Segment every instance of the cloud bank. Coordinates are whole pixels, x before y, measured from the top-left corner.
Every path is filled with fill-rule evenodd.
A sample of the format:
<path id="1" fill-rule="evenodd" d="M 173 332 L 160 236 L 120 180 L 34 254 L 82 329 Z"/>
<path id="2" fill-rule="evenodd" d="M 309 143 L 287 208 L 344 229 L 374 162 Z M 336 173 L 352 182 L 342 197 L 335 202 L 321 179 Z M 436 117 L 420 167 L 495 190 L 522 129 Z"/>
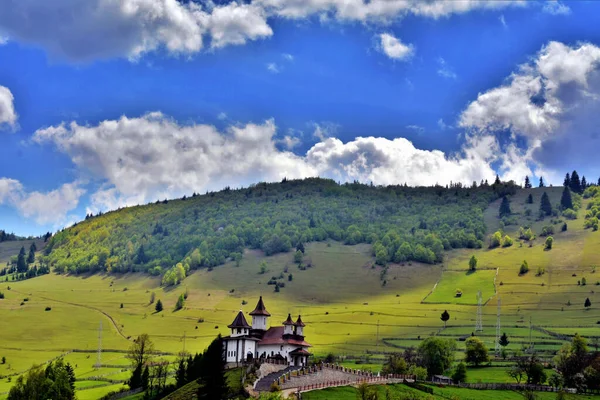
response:
<path id="1" fill-rule="evenodd" d="M 101 58 L 124 57 L 135 60 L 147 53 L 162 49 L 174 55 L 192 55 L 206 48 L 217 49 L 272 37 L 273 32 L 268 20 L 274 18 L 296 19 L 318 17 L 324 24 L 328 21 L 371 23 L 386 23 L 409 14 L 430 18 L 438 18 L 480 9 L 496 9 L 525 4 L 523 0 L 429 0 L 275 0 L 233 1 L 223 4 L 216 4 L 212 1 L 144 0 L 54 0 L 50 2 L 35 0 L 0 0 L 0 37 L 6 35 L 13 40 L 44 47 L 52 56 L 78 62 Z"/>

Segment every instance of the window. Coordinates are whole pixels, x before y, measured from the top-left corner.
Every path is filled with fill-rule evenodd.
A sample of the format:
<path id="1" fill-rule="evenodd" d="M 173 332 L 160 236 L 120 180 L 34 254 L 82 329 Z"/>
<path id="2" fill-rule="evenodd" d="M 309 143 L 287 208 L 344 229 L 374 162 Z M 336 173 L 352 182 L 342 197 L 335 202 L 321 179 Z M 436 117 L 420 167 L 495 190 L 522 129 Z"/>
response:
<path id="1" fill-rule="evenodd" d="M 283 351 L 283 344 L 280 348 L 281 351 Z"/>

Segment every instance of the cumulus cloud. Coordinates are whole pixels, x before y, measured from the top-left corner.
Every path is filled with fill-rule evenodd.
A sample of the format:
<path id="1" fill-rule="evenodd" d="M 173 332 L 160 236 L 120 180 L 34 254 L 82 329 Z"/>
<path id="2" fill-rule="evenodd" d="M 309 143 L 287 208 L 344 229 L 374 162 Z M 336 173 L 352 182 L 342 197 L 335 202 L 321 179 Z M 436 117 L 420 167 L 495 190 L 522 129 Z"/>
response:
<path id="1" fill-rule="evenodd" d="M 49 2 L 34 0 L 0 0 L 0 30 L 9 35 L 11 39 L 42 46 L 52 55 L 78 61 L 84 61 L 97 58 L 124 57 L 135 59 L 148 52 L 163 48 L 174 54 L 195 54 L 203 48 L 205 36 L 209 39 L 211 48 L 242 44 L 249 40 L 255 40 L 272 36 L 272 31 L 266 21 L 266 15 L 261 7 L 235 2 L 217 6 L 210 2 L 204 5 L 194 2 L 182 2 L 175 0 L 85 0 L 56 0 Z"/>
<path id="2" fill-rule="evenodd" d="M 542 9 L 546 13 L 553 15 L 568 15 L 571 13 L 571 9 L 568 6 L 557 0 L 549 0 L 551 1 L 546 1 Z"/>
<path id="3" fill-rule="evenodd" d="M 39 224 L 64 224 L 66 220 L 68 212 L 76 208 L 80 198 L 85 192 L 80 181 L 64 184 L 60 188 L 44 193 L 37 191 L 27 192 L 21 183 L 17 180 L 6 178 L 0 178 L 0 205 L 7 205 L 16 209 L 23 217 L 33 219 Z"/>
<path id="4" fill-rule="evenodd" d="M 275 63 L 267 63 L 266 67 L 269 72 L 274 73 L 276 74 L 280 72 L 280 70 L 277 64 Z"/>
<path id="5" fill-rule="evenodd" d="M 287 135 L 282 140 L 276 137 L 277 130 L 273 119 L 259 124 L 234 125 L 223 131 L 209 125 L 181 125 L 161 113 L 151 113 L 135 118 L 122 117 L 117 120 L 108 120 L 92 126 L 83 126 L 73 122 L 37 130 L 33 140 L 38 143 L 51 143 L 68 156 L 79 169 L 92 174 L 102 186 L 91 198 L 89 211 L 93 212 L 188 194 L 193 191 L 215 190 L 227 186 L 237 187 L 261 181 L 277 181 L 283 178 L 298 178 L 322 176 L 344 181 L 357 179 L 382 184 L 403 183 L 425 185 L 452 181 L 469 183 L 474 180 L 491 179 L 495 174 L 489 164 L 496 160 L 495 141 L 493 137 L 468 137 L 464 147 L 458 154 L 452 155 L 439 151 L 417 149 L 409 140 L 402 138 L 390 139 L 374 137 L 360 137 L 345 143 L 334 137 L 328 137 L 326 124 L 313 126 L 322 139 L 304 154 L 298 155 L 287 150 L 298 145 L 298 139 Z M 286 149 L 279 149 L 278 144 L 284 144 Z"/>
<path id="6" fill-rule="evenodd" d="M 14 97 L 11 91 L 7 88 L 3 86 L 0 86 L 0 130 L 4 126 L 9 126 L 13 128 L 16 126 L 18 116 L 15 111 L 14 104 Z"/>
<path id="7" fill-rule="evenodd" d="M 380 42 L 378 48 L 381 52 L 390 58 L 394 60 L 406 60 L 411 58 L 414 54 L 414 47 L 411 45 L 407 45 L 403 43 L 397 38 L 390 34 L 386 33 L 379 34 L 379 37 Z"/>
<path id="8" fill-rule="evenodd" d="M 552 169 L 566 164 L 595 167 L 596 149 L 600 147 L 600 140 L 597 128 L 600 122 L 600 116 L 597 111 L 600 104 L 600 48 L 590 43 L 584 43 L 572 46 L 557 42 L 550 42 L 528 63 L 520 66 L 502 85 L 479 94 L 476 100 L 469 104 L 460 117 L 460 126 L 484 133 L 510 132 L 513 141 L 524 138 L 527 147 L 521 156 L 529 160 L 538 168 L 544 168 L 552 173 Z M 520 157 L 509 157 L 514 161 Z"/>
<path id="9" fill-rule="evenodd" d="M 11 39 L 43 47 L 53 56 L 76 61 L 85 61 L 99 58 L 126 57 L 134 60 L 147 53 L 162 48 L 173 54 L 192 55 L 207 47 L 217 49 L 231 45 L 239 45 L 273 36 L 273 31 L 269 23 L 269 18 L 304 18 L 318 16 L 321 21 L 384 22 L 410 14 L 431 18 L 437 18 L 479 9 L 498 9 L 510 6 L 526 4 L 524 0 L 355 0 L 263 0 L 245 1 L 239 0 L 216 4 L 212 1 L 144 0 L 54 0 L 50 2 L 35 0 L 0 0 L 0 32 L 9 35 Z"/>

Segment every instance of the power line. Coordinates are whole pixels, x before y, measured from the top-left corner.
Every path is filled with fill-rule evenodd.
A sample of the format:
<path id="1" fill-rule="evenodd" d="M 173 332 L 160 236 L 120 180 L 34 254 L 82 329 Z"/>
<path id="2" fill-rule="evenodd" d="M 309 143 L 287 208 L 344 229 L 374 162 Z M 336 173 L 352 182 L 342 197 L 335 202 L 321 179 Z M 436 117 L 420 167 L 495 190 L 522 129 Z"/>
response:
<path id="1" fill-rule="evenodd" d="M 102 342 L 102 320 L 101 320 L 99 325 L 98 334 L 98 346 L 97 359 L 96 363 L 94 367 L 98 370 L 101 366 L 101 362 Z"/>

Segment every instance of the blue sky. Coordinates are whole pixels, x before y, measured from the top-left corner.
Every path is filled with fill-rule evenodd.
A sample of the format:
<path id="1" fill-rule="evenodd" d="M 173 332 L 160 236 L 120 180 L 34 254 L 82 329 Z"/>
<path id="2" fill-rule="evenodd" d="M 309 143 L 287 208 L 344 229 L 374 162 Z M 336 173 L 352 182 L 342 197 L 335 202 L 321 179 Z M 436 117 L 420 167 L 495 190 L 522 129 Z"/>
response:
<path id="1" fill-rule="evenodd" d="M 230 186 L 237 187 L 257 182 L 320 175 L 341 181 L 357 179 L 382 184 L 430 184 L 492 179 L 495 174 L 521 183 L 525 175 L 560 184 L 565 172 L 576 168 L 595 183 L 600 175 L 593 148 L 600 144 L 598 137 L 600 77 L 600 4 L 595 2 L 425 1 L 257 0 L 245 2 L 179 2 L 172 0 L 143 0 L 131 9 L 132 0 L 123 0 L 120 5 L 106 0 L 55 0 L 44 6 L 33 0 L 1 0 L 0 39 L 0 228 L 26 235 L 59 229 L 93 212 Z"/>

